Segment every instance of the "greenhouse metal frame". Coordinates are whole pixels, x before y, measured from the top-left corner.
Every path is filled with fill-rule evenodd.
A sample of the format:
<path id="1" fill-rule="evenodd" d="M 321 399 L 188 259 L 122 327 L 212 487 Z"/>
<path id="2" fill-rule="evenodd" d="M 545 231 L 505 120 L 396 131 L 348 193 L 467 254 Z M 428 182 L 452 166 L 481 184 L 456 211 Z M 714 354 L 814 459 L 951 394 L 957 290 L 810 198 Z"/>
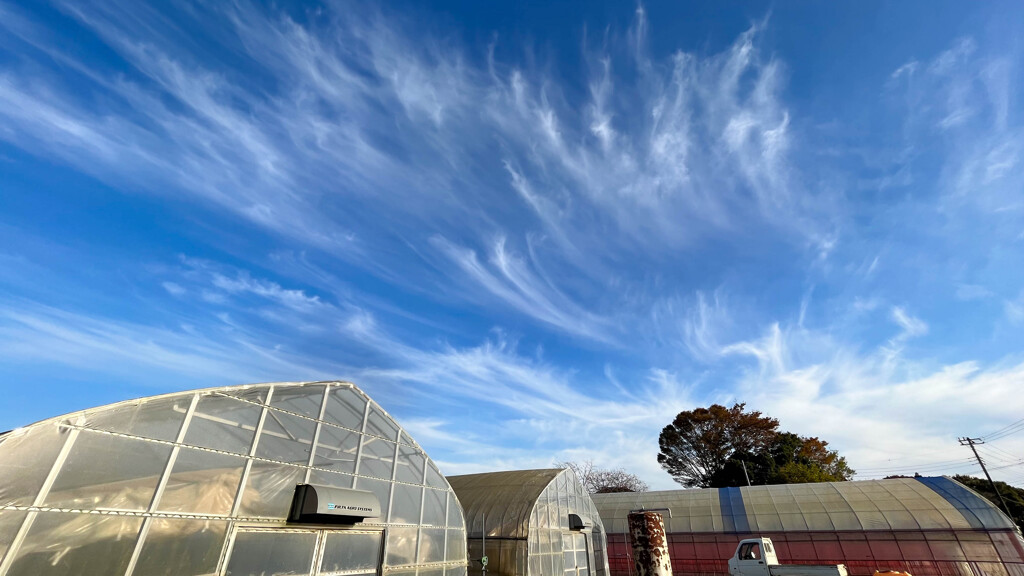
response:
<path id="1" fill-rule="evenodd" d="M 461 506 L 445 478 L 414 440 L 380 407 L 355 386 L 345 382 L 309 382 L 235 386 L 177 393 L 123 402 L 54 418 L 0 435 L 0 575 L 41 576 L 60 574 L 99 576 L 300 574 L 323 575 L 465 576 L 466 572 L 466 538 Z M 352 494 L 370 492 L 380 506 L 379 518 L 341 518 L 342 523 L 290 523 L 286 520 L 297 484 L 310 484 Z"/>

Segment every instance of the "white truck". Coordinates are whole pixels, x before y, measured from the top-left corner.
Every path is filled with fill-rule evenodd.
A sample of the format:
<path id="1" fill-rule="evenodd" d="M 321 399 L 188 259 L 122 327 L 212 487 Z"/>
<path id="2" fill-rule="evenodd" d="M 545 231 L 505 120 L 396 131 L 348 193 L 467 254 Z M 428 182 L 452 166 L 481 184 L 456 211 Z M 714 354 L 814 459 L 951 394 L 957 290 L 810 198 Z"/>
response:
<path id="1" fill-rule="evenodd" d="M 728 563 L 730 576 L 848 576 L 847 570 L 844 564 L 830 565 L 805 565 L 779 564 L 774 547 L 769 538 L 742 539 Z"/>

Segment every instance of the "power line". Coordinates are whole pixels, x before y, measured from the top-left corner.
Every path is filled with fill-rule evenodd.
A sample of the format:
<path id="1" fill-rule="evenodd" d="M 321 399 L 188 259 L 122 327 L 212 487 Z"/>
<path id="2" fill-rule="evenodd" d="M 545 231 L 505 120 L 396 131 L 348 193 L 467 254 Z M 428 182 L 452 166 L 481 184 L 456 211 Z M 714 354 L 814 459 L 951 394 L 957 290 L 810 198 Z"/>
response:
<path id="1" fill-rule="evenodd" d="M 976 446 L 994 439 L 1000 439 L 1024 430 L 1024 418 L 995 431 L 982 439 L 974 438 L 971 446 L 975 453 L 976 457 L 951 460 L 916 463 L 895 464 L 893 458 L 887 461 L 894 464 L 863 468 L 859 468 L 855 471 L 856 476 L 887 476 L 910 472 L 929 474 L 961 472 L 970 469 L 982 468 L 983 472 L 987 472 Z M 983 451 L 984 455 L 999 465 L 990 470 L 1002 470 L 1024 464 L 1024 458 L 992 445 L 987 445 Z M 937 454 L 945 451 L 937 450 L 925 454 Z"/>
<path id="2" fill-rule="evenodd" d="M 967 474 L 974 473 L 978 468 L 978 463 L 971 461 L 958 465 L 944 466 L 939 468 L 929 469 L 917 468 L 909 467 L 897 470 L 893 470 L 885 472 L 863 472 L 858 471 L 856 475 L 861 478 L 877 478 L 889 476 L 908 475 L 912 473 L 916 473 L 928 476 L 943 475 Z"/>
<path id="3" fill-rule="evenodd" d="M 1024 483 L 1024 472 L 1016 471 L 1011 471 L 1009 472 L 1004 472 L 1004 474 L 998 475 L 1015 483 Z"/>
<path id="4" fill-rule="evenodd" d="M 1012 482 L 1019 485 L 1024 483 L 1024 473 L 1018 472 L 1006 474 L 1006 473 L 1001 475 L 1003 478 Z"/>
<path id="5" fill-rule="evenodd" d="M 913 454 L 917 457 L 927 457 L 938 454 L 947 455 L 949 454 L 949 448 L 941 448 L 943 449 L 926 450 L 928 451 L 915 450 Z M 880 450 L 878 452 L 885 454 L 893 454 L 898 457 L 903 457 L 905 453 L 903 452 L 888 452 Z M 895 458 L 890 458 L 886 461 L 893 461 Z"/>
<path id="6" fill-rule="evenodd" d="M 900 465 L 881 467 L 865 468 L 857 469 L 858 473 L 862 472 L 866 473 L 871 472 L 881 472 L 905 470 L 912 468 L 918 470 L 932 469 L 949 467 L 967 462 L 973 462 L 974 458 L 963 458 L 961 459 L 935 462 L 917 463 L 909 463 Z"/>
<path id="7" fill-rule="evenodd" d="M 1013 467 L 1024 465 L 1024 460 L 1022 460 L 1017 462 L 1009 464 L 1003 465 L 996 467 L 990 469 L 992 470 L 1000 470 Z"/>
<path id="8" fill-rule="evenodd" d="M 896 468 L 902 468 L 908 466 L 928 467 L 949 464 L 953 464 L 968 460 L 974 460 L 971 458 L 958 458 L 956 459 L 941 461 L 919 462 L 912 462 L 864 468 L 866 469 L 875 470 L 884 470 Z"/>
<path id="9" fill-rule="evenodd" d="M 1020 431 L 1024 430 L 1024 419 L 1020 419 L 1013 423 L 1002 427 L 994 431 L 995 432 L 981 439 L 986 442 L 990 442 L 1008 437 L 1016 434 Z"/>
<path id="10" fill-rule="evenodd" d="M 997 447 L 992 445 L 986 445 L 987 449 L 994 450 L 1008 456 L 1013 459 L 1020 459 L 1021 455 L 1017 454 L 1013 454 Z"/>
<path id="11" fill-rule="evenodd" d="M 984 448 L 979 448 L 979 451 L 988 459 L 1003 463 L 1007 463 L 1020 461 L 1021 457 L 997 453 L 987 447 Z"/>
<path id="12" fill-rule="evenodd" d="M 974 473 L 978 468 L 977 463 L 966 463 L 959 466 L 954 466 L 937 469 L 926 470 L 910 468 L 885 472 L 876 472 L 856 473 L 857 477 L 862 479 L 873 478 L 881 478 L 893 476 L 906 476 L 915 475 L 930 476 L 953 475 L 960 473 Z"/>
<path id="13" fill-rule="evenodd" d="M 1014 427 L 1018 425 L 1024 424 L 1024 418 L 1008 425 L 985 436 L 982 438 L 988 439 L 999 434 L 1000 434 L 1010 428 Z"/>
<path id="14" fill-rule="evenodd" d="M 1020 424 L 1024 423 L 1024 419 L 1022 419 L 1005 426 L 997 431 L 990 433 L 989 435 L 982 437 L 987 439 L 999 434 L 1007 429 Z"/>
<path id="15" fill-rule="evenodd" d="M 1018 433 L 1024 431 L 1024 426 L 1020 426 L 1013 429 L 1007 431 L 997 436 L 992 437 L 987 441 L 993 442 L 999 440 L 1001 440 Z"/>
<path id="16" fill-rule="evenodd" d="M 992 458 L 1001 464 L 997 466 L 988 468 L 989 471 L 1005 470 L 1019 466 L 1024 465 L 1024 458 L 1010 453 L 991 445 L 978 446 L 978 451 L 987 458 Z M 1018 471 L 1010 471 L 999 474 L 1006 484 L 1024 485 L 1024 472 Z M 994 454 L 993 450 L 1001 454 Z"/>
<path id="17" fill-rule="evenodd" d="M 1007 476 L 1012 478 L 1017 477 L 1021 477 L 1019 478 L 1024 479 L 1024 471 L 1010 471 L 1003 474 L 1002 475 L 1002 476 L 1007 477 Z"/>

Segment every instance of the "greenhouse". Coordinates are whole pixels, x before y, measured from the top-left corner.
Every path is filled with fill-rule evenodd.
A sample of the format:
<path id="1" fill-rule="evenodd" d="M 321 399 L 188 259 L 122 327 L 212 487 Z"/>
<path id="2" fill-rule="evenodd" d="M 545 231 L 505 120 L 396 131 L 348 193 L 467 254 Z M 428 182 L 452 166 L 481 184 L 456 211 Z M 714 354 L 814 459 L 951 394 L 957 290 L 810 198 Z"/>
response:
<path id="1" fill-rule="evenodd" d="M 591 498 L 571 470 L 547 469 L 488 473 L 447 477 L 462 504 L 467 522 L 469 556 L 473 567 L 480 568 L 480 558 L 486 554 L 489 560 L 487 572 L 496 576 L 607 576 L 608 569 L 604 528 Z"/>
<path id="2" fill-rule="evenodd" d="M 0 574 L 12 576 L 303 575 L 465 576 L 466 572 L 466 535 L 460 504 L 445 478 L 412 438 L 388 414 L 351 383 L 317 382 L 238 386 L 178 393 L 119 403 L 51 419 L 0 435 Z"/>
<path id="3" fill-rule="evenodd" d="M 861 481 L 666 491 L 592 496 L 608 531 L 609 558 L 613 576 L 630 574 L 632 563 L 627 520 L 630 511 L 643 509 L 661 512 L 664 518 L 674 575 L 728 574 L 727 561 L 741 539 L 759 536 L 772 538 L 780 562 L 796 564 L 846 564 L 851 576 L 871 576 L 875 570 L 907 571 L 916 576 L 1024 576 L 1024 541 L 1010 519 L 981 496 L 946 476 Z"/>

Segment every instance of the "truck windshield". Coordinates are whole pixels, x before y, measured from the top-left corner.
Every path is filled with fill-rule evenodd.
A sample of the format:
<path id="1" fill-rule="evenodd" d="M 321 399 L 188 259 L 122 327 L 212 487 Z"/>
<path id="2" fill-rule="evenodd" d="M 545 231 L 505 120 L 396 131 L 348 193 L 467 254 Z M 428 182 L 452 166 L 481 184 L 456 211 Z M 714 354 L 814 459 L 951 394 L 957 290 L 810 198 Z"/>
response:
<path id="1" fill-rule="evenodd" d="M 741 546 L 739 553 L 739 560 L 754 560 L 760 558 L 760 547 L 758 543 L 746 543 Z"/>

